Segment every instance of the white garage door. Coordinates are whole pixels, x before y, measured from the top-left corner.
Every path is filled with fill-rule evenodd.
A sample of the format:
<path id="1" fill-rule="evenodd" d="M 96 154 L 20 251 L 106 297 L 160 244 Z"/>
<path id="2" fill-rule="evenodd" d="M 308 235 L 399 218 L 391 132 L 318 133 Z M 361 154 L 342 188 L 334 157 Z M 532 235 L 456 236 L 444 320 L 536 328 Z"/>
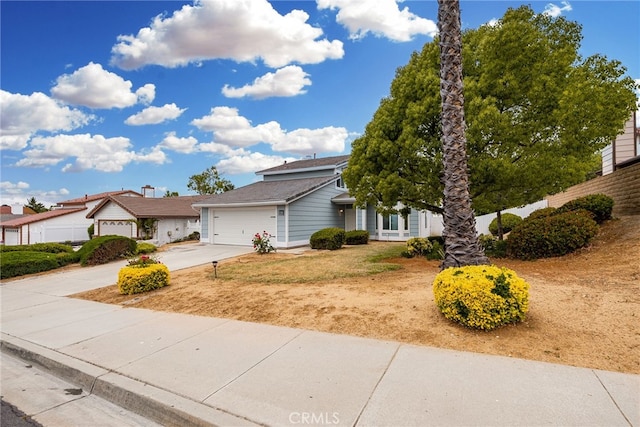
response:
<path id="1" fill-rule="evenodd" d="M 224 244 L 248 246 L 252 245 L 252 241 L 254 234 L 266 231 L 272 235 L 271 243 L 275 245 L 276 226 L 276 207 L 261 207 L 259 208 L 241 208 L 219 209 L 214 210 L 213 215 L 213 244 Z"/>
<path id="2" fill-rule="evenodd" d="M 5 245 L 9 246 L 10 245 L 18 245 L 19 243 L 19 234 L 18 229 L 5 229 Z"/>
<path id="3" fill-rule="evenodd" d="M 99 223 L 99 236 L 112 235 L 116 235 L 128 237 L 135 237 L 133 235 L 135 224 L 129 221 L 123 220 L 101 220 Z"/>

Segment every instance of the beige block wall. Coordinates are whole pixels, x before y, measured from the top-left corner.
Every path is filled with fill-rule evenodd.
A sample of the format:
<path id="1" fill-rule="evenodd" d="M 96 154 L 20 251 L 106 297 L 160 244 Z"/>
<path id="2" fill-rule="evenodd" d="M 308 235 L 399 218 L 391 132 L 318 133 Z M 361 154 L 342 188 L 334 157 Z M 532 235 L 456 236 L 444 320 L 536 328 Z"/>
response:
<path id="1" fill-rule="evenodd" d="M 612 173 L 604 176 L 600 176 L 593 179 L 569 188 L 567 191 L 546 197 L 549 207 L 559 207 L 565 203 L 576 198 L 591 194 L 600 193 L 606 194 L 614 199 L 613 216 L 628 215 L 640 215 L 640 163 L 625 168 L 619 169 Z"/>

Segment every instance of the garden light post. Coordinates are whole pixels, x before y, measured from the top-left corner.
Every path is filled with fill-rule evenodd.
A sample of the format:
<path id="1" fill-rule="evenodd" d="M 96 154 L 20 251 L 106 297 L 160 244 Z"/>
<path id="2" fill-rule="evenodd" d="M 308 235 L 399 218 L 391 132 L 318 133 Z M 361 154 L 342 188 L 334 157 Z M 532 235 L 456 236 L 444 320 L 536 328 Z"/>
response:
<path id="1" fill-rule="evenodd" d="M 218 261 L 214 261 L 216 260 L 212 261 L 212 264 L 214 268 L 214 277 L 217 278 L 217 271 Z"/>

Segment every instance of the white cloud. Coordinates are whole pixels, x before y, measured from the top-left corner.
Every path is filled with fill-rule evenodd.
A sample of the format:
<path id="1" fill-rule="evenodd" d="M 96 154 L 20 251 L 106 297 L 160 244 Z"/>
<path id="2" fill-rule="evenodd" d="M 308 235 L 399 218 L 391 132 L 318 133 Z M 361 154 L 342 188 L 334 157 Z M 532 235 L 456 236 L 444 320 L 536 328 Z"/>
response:
<path id="1" fill-rule="evenodd" d="M 135 92 L 139 102 L 146 105 L 150 104 L 155 98 L 155 84 L 148 83 L 141 87 Z"/>
<path id="2" fill-rule="evenodd" d="M 132 85 L 131 81 L 126 81 L 121 77 L 114 73 L 104 70 L 101 64 L 91 62 L 87 65 L 80 68 L 71 74 L 64 74 L 57 78 L 56 85 L 51 90 L 53 97 L 73 105 L 80 105 L 92 108 L 124 108 L 134 105 L 139 102 L 148 103 L 152 101 L 155 96 L 155 86 L 151 84 L 146 84 L 135 93 L 131 91 Z"/>
<path id="3" fill-rule="evenodd" d="M 2 193 L 11 194 L 18 194 L 30 187 L 28 183 L 21 181 L 15 183 L 8 181 L 2 181 L 0 184 L 0 189 Z"/>
<path id="4" fill-rule="evenodd" d="M 547 4 L 543 13 L 544 14 L 554 18 L 560 16 L 563 12 L 567 12 L 572 10 L 572 6 L 570 5 L 568 1 L 561 1 L 562 6 L 559 6 L 552 3 Z"/>
<path id="5" fill-rule="evenodd" d="M 280 15 L 267 0 L 225 0 L 207 1 L 195 1 L 193 5 L 185 5 L 169 17 L 160 15 L 154 18 L 150 26 L 140 29 L 136 35 L 119 35 L 117 44 L 113 46 L 111 63 L 123 69 L 135 69 L 151 64 L 173 67 L 219 58 L 230 59 L 240 62 L 254 62 L 261 58 L 269 67 L 280 68 L 293 62 L 306 63 L 319 63 L 329 59 L 338 59 L 344 56 L 343 43 L 338 40 L 319 39 L 323 34 L 322 29 L 307 24 L 308 14 L 300 10 L 294 10 L 285 15 Z"/>
<path id="6" fill-rule="evenodd" d="M 140 112 L 129 117 L 125 121 L 126 124 L 135 126 L 153 124 L 158 124 L 168 120 L 172 120 L 178 118 L 187 109 L 179 109 L 174 102 L 160 107 L 151 106 L 146 108 Z"/>
<path id="7" fill-rule="evenodd" d="M 369 0 L 317 0 L 318 9 L 339 9 L 336 20 L 349 30 L 351 39 L 362 39 L 369 33 L 399 42 L 411 41 L 415 35 L 427 35 L 433 38 L 438 32 L 437 23 L 431 20 L 420 17 L 410 12 L 408 6 L 400 10 L 396 0 L 380 0 L 373 2 Z"/>
<path id="8" fill-rule="evenodd" d="M 0 182 L 0 204 L 12 205 L 16 204 L 25 205 L 28 199 L 35 197 L 38 202 L 42 203 L 47 207 L 54 205 L 65 196 L 67 196 L 70 192 L 65 188 L 61 188 L 58 190 L 30 190 L 30 184 L 22 181 L 15 183 L 7 181 Z"/>
<path id="9" fill-rule="evenodd" d="M 345 142 L 349 135 L 345 128 L 331 126 L 317 129 L 309 129 L 303 128 L 295 130 L 285 134 L 282 138 L 274 141 L 269 141 L 275 151 L 305 154 L 311 154 L 319 152 L 340 152 L 344 150 Z"/>
<path id="10" fill-rule="evenodd" d="M 301 67 L 295 65 L 292 65 L 279 69 L 274 73 L 268 73 L 254 80 L 253 84 L 247 85 L 240 88 L 235 88 L 225 85 L 222 90 L 223 95 L 230 98 L 239 98 L 249 96 L 258 99 L 264 99 L 270 97 L 290 97 L 306 93 L 305 86 L 311 85 L 311 81 L 308 76 Z"/>
<path id="11" fill-rule="evenodd" d="M 46 167 L 55 165 L 69 158 L 75 158 L 75 162 L 65 164 L 62 169 L 63 172 L 75 172 L 91 169 L 103 172 L 119 172 L 128 164 L 132 162 L 143 162 L 161 164 L 166 163 L 166 157 L 161 150 L 155 149 L 148 153 L 138 153 L 129 150 L 132 146 L 130 139 L 123 137 L 106 138 L 101 135 L 78 134 L 74 135 L 58 135 L 50 137 L 36 137 L 31 140 L 30 144 L 32 148 L 23 152 L 25 157 L 17 162 L 15 166 L 28 167 Z"/>
<path id="12" fill-rule="evenodd" d="M 263 142 L 271 145 L 273 150 L 306 155 L 327 152 L 340 152 L 344 150 L 345 142 L 349 135 L 346 129 L 341 127 L 328 127 L 316 129 L 298 129 L 288 132 L 282 129 L 278 122 L 272 121 L 254 126 L 247 118 L 239 115 L 237 109 L 223 106 L 212 108 L 209 115 L 192 121 L 191 124 L 204 131 L 213 132 L 215 142 L 233 147 L 248 147 Z"/>
<path id="13" fill-rule="evenodd" d="M 0 149 L 20 150 L 26 147 L 28 141 L 35 132 L 42 131 L 54 132 L 63 130 L 68 131 L 85 125 L 95 118 L 91 115 L 87 115 L 80 111 L 60 104 L 43 93 L 35 92 L 30 95 L 14 94 L 0 89 L 0 103 L 2 107 L 0 111 Z"/>
<path id="14" fill-rule="evenodd" d="M 273 156 L 257 152 L 254 152 L 249 154 L 231 157 L 220 161 L 216 166 L 216 167 L 220 173 L 229 174 L 237 174 L 253 172 L 281 165 L 285 161 L 293 161 L 298 159 L 290 157 Z"/>
<path id="15" fill-rule="evenodd" d="M 189 154 L 197 151 L 198 142 L 196 138 L 190 136 L 185 138 L 177 137 L 174 132 L 169 132 L 157 147 L 163 148 L 182 153 Z"/>

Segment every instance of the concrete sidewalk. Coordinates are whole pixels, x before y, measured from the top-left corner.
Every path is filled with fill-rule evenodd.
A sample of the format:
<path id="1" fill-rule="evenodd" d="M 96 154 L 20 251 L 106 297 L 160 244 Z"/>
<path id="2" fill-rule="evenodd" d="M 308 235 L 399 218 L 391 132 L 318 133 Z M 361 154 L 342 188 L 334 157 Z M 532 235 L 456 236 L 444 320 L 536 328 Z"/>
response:
<path id="1" fill-rule="evenodd" d="M 117 264 L 81 269 L 4 283 L 0 288 L 2 303 L 2 351 L 32 362 L 94 394 L 162 425 L 312 425 L 379 426 L 472 425 L 485 426 L 552 425 L 575 426 L 640 426 L 640 376 L 509 358 L 462 352 L 229 320 L 150 311 L 72 299 L 64 295 L 113 283 L 121 265 Z M 187 245 L 177 252 L 163 252 L 163 262 L 173 269 L 238 255 L 248 248 L 221 248 L 225 253 L 215 252 L 215 246 Z M 10 394 L 3 381 L 2 396 Z"/>

